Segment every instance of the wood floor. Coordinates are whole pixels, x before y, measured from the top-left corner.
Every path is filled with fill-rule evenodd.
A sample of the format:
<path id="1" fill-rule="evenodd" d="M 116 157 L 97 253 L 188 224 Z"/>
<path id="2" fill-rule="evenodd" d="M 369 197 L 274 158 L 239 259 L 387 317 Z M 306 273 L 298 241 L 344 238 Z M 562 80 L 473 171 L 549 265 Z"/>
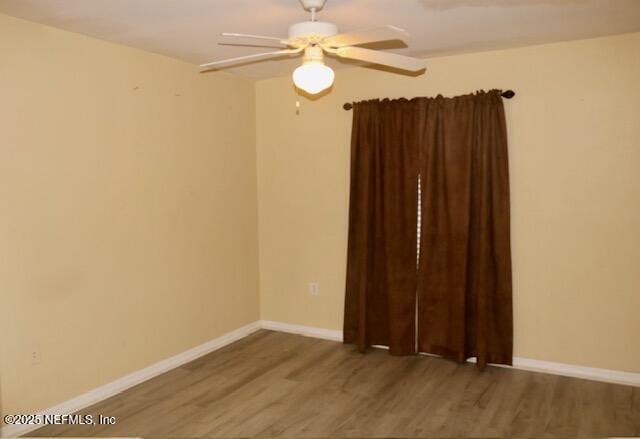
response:
<path id="1" fill-rule="evenodd" d="M 394 357 L 380 349 L 362 355 L 339 343 L 262 330 L 227 347 L 137 386 L 81 412 L 85 414 L 116 416 L 118 422 L 113 426 L 84 427 L 53 426 L 40 429 L 30 436 L 248 437 L 506 437 L 573 437 L 640 436 L 640 388 L 630 387 L 502 368 L 489 367 L 481 373 L 471 364 L 461 365 L 434 357 Z"/>

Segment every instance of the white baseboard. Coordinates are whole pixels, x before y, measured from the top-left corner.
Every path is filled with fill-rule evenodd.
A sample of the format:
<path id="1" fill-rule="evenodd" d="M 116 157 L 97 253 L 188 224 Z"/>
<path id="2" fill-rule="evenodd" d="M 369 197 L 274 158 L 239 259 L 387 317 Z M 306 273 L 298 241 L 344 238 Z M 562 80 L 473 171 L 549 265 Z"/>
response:
<path id="1" fill-rule="evenodd" d="M 514 357 L 513 362 L 513 367 L 517 369 L 539 372 L 572 377 L 592 380 L 633 386 L 640 387 L 640 373 L 636 373 L 614 370 L 605 369 L 559 363 L 518 357 Z"/>
<path id="2" fill-rule="evenodd" d="M 514 357 L 513 362 L 513 368 L 523 370 L 587 379 L 625 385 L 640 386 L 640 373 L 635 373 L 559 363 L 538 360 L 519 357 Z M 341 330 L 332 330 L 263 320 L 261 323 L 262 328 L 267 329 L 318 338 L 339 341 L 343 341 L 343 335 Z M 382 346 L 375 346 L 379 348 L 386 348 Z M 510 367 L 508 366 L 497 365 L 501 367 Z M 476 359 L 470 359 L 471 363 Z"/>
<path id="3" fill-rule="evenodd" d="M 310 337 L 343 342 L 343 333 L 339 330 L 334 330 L 305 326 L 272 321 L 262 320 L 260 323 L 262 328 L 275 331 L 297 334 Z"/>
<path id="4" fill-rule="evenodd" d="M 276 331 L 335 341 L 342 341 L 342 331 L 272 321 L 262 320 L 251 323 L 191 349 L 142 369 L 67 401 L 37 413 L 40 415 L 71 414 L 96 403 L 122 392 L 127 389 L 214 351 L 245 337 L 261 328 Z M 635 373 L 573 365 L 516 357 L 512 368 L 552 374 L 640 387 L 640 373 Z M 0 429 L 0 437 L 14 437 L 25 434 L 41 427 L 40 425 L 6 425 Z"/>
<path id="5" fill-rule="evenodd" d="M 247 336 L 261 328 L 260 322 L 256 321 L 193 348 L 144 368 L 57 405 L 36 414 L 41 415 L 47 414 L 54 415 L 71 414 L 83 409 L 161 374 L 187 363 L 232 343 Z M 0 437 L 14 437 L 22 435 L 42 427 L 41 425 L 6 425 L 0 429 Z"/>

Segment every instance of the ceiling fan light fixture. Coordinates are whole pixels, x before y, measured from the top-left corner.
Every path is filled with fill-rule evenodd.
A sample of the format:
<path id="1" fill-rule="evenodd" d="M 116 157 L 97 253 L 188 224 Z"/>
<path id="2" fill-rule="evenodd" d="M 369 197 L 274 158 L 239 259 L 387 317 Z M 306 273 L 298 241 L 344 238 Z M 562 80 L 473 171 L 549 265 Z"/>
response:
<path id="1" fill-rule="evenodd" d="M 324 63 L 324 56 L 323 49 L 315 44 L 306 48 L 304 58 L 303 65 L 297 68 L 293 73 L 293 79 L 295 86 L 312 95 L 317 94 L 331 87 L 334 81 L 335 77 L 334 71 Z"/>
<path id="2" fill-rule="evenodd" d="M 323 61 L 306 61 L 303 65 L 297 68 L 293 73 L 293 79 L 295 86 L 312 95 L 317 94 L 331 87 L 334 81 L 335 77 L 334 71 L 329 67 L 325 65 Z"/>

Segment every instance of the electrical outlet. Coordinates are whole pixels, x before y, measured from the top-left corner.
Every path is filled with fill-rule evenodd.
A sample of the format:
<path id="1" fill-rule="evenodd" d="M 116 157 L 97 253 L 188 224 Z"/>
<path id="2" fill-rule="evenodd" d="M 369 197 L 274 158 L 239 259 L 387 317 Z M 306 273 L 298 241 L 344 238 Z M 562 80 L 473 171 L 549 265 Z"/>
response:
<path id="1" fill-rule="evenodd" d="M 31 365 L 39 365 L 41 362 L 41 353 L 39 348 L 33 348 L 30 355 L 31 363 Z"/>
<path id="2" fill-rule="evenodd" d="M 319 296 L 320 292 L 319 288 L 319 284 L 315 282 L 309 284 L 309 292 L 311 296 Z"/>

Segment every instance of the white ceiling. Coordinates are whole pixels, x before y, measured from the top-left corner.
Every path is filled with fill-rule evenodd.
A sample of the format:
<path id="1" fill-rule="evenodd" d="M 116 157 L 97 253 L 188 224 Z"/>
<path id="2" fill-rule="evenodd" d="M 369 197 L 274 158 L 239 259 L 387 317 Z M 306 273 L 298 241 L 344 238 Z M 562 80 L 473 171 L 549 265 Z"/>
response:
<path id="1" fill-rule="evenodd" d="M 493 49 L 640 31 L 640 0 L 328 0 L 326 7 L 318 16 L 319 20 L 335 22 L 344 31 L 389 24 L 404 28 L 410 33 L 408 48 L 390 47 L 385 49 L 409 55 L 422 56 Z M 286 37 L 289 24 L 309 19 L 297 0 L 0 0 L 0 12 L 10 15 L 184 60 L 196 64 L 220 59 L 273 50 L 268 48 L 219 45 L 224 42 L 234 42 L 219 36 L 222 31 Z M 288 74 L 300 60 L 278 60 L 248 64 L 230 70 L 247 76 L 262 78 Z M 348 65 L 342 61 L 334 61 L 330 64 L 337 68 Z"/>

